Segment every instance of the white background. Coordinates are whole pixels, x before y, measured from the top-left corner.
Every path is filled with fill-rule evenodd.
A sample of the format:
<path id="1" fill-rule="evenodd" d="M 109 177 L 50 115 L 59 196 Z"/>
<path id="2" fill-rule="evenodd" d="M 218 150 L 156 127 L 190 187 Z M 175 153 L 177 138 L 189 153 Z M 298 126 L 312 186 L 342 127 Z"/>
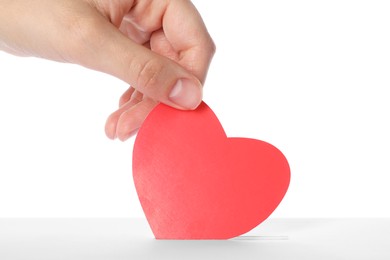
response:
<path id="1" fill-rule="evenodd" d="M 390 150 L 389 95 L 390 79 L 390 5 L 388 1 L 333 1 L 272 1 L 234 0 L 218 1 L 197 0 L 193 3 L 198 7 L 217 45 L 217 52 L 206 83 L 204 99 L 215 111 L 229 136 L 251 137 L 272 143 L 284 152 L 290 163 L 292 174 L 291 186 L 285 198 L 271 217 L 390 217 L 388 202 L 390 195 Z M 116 108 L 118 98 L 128 85 L 107 75 L 85 69 L 75 65 L 63 64 L 31 58 L 18 58 L 0 52 L 0 217 L 143 217 L 132 180 L 131 165 L 132 149 L 134 138 L 124 143 L 108 140 L 104 134 L 104 124 L 107 116 Z"/>

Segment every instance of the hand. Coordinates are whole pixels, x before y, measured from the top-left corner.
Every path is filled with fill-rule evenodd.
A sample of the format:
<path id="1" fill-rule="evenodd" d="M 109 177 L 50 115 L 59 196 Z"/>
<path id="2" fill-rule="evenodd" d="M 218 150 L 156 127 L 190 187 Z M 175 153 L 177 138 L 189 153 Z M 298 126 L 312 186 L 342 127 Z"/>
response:
<path id="1" fill-rule="evenodd" d="M 106 133 L 109 138 L 125 140 L 140 126 L 147 115 L 159 101 L 179 109 L 195 109 L 202 100 L 202 88 L 215 47 L 198 12 L 189 0 L 14 0 L 10 1 L 0 0 L 0 49 L 22 56 L 35 56 L 58 61 L 74 63 L 110 74 L 123 80 L 132 86 L 122 95 L 119 104 L 120 108 L 109 117 L 106 124 Z"/>

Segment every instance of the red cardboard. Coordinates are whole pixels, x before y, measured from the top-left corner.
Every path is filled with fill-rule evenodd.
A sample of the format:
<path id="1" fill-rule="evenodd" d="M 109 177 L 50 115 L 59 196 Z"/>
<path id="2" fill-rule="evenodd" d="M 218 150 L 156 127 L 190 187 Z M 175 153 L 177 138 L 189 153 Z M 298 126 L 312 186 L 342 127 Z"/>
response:
<path id="1" fill-rule="evenodd" d="M 135 141 L 133 153 L 133 176 L 137 192 L 144 212 L 156 239 L 228 239 L 238 236 L 251 230 L 265 220 L 277 207 L 287 191 L 290 180 L 290 169 L 285 156 L 273 145 L 260 140 L 243 138 L 228 138 L 213 111 L 203 102 L 195 111 L 182 111 L 160 104 L 149 114 L 139 131 Z"/>

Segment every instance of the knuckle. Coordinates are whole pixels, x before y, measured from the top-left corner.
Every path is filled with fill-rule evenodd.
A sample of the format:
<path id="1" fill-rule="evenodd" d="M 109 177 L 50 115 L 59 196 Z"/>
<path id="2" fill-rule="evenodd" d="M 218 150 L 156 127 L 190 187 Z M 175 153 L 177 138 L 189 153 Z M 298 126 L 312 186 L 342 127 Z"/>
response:
<path id="1" fill-rule="evenodd" d="M 155 88 L 158 83 L 160 76 L 163 72 L 164 68 L 164 64 L 158 60 L 154 59 L 150 59 L 140 66 L 137 80 L 137 84 L 138 88 L 143 90 L 144 91 L 148 92 L 149 89 L 151 89 Z"/>
<path id="2" fill-rule="evenodd" d="M 213 39 L 210 37 L 209 42 L 210 49 L 214 52 L 216 51 L 216 45 Z"/>
<path id="3" fill-rule="evenodd" d="M 212 57 L 215 53 L 216 51 L 216 45 L 212 38 L 210 38 L 208 43 L 206 44 L 207 48 L 207 49 L 211 55 Z"/>

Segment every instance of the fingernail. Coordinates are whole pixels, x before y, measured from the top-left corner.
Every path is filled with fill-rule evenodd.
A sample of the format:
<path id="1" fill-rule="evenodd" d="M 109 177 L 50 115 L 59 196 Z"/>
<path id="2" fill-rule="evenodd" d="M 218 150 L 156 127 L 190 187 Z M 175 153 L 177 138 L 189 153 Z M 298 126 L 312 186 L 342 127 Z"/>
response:
<path id="1" fill-rule="evenodd" d="M 179 79 L 173 87 L 170 92 L 169 97 L 170 101 L 183 108 L 188 109 L 195 109 L 200 103 L 202 99 L 202 92 L 201 87 L 194 82 L 188 79 Z"/>

